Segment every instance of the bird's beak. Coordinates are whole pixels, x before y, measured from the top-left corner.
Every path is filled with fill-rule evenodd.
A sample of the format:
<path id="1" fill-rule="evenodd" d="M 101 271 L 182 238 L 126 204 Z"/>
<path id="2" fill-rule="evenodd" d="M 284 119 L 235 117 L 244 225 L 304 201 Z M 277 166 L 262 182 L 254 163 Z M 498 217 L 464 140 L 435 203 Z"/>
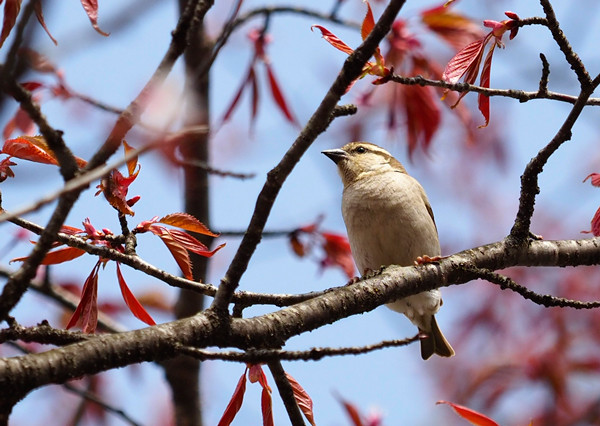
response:
<path id="1" fill-rule="evenodd" d="M 328 150 L 325 150 L 321 152 L 329 158 L 335 163 L 338 164 L 342 159 L 347 158 L 347 152 L 341 149 L 332 149 Z"/>

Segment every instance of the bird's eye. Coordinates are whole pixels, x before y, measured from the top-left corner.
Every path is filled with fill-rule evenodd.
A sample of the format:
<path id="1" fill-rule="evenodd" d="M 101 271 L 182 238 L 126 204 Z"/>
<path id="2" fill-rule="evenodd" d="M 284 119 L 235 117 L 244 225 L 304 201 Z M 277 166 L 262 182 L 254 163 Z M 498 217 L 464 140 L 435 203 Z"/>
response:
<path id="1" fill-rule="evenodd" d="M 367 151 L 367 149 L 365 147 L 361 146 L 360 146 L 355 149 L 355 152 L 360 154 L 368 152 Z"/>

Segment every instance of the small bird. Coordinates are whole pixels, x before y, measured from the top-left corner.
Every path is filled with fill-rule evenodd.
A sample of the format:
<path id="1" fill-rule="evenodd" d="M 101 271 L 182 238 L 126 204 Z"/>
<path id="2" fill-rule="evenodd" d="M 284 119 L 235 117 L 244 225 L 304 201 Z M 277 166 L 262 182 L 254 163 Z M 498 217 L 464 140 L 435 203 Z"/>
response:
<path id="1" fill-rule="evenodd" d="M 341 148 L 321 151 L 336 164 L 343 183 L 342 212 L 354 260 L 361 274 L 394 264 L 404 266 L 413 265 L 417 259 L 439 256 L 441 252 L 432 210 L 424 190 L 417 180 L 408 175 L 402 164 L 383 148 L 367 142 L 351 142 Z M 435 288 L 385 305 L 389 308 L 404 314 L 421 332 L 421 356 L 425 360 L 431 357 L 434 353 L 444 357 L 452 357 L 455 353 L 438 326 L 434 315 L 442 305 L 441 292 Z"/>

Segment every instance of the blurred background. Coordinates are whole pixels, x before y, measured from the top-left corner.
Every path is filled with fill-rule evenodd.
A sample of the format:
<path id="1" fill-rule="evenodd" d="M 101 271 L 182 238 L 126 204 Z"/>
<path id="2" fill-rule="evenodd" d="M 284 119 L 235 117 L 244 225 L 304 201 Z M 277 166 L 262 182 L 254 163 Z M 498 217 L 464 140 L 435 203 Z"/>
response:
<path id="1" fill-rule="evenodd" d="M 418 344 L 356 356 L 334 357 L 315 362 L 285 362 L 284 367 L 312 396 L 317 424 L 330 426 L 350 424 L 338 398 L 353 402 L 362 413 L 389 425 L 465 424 L 446 407 L 434 405 L 440 399 L 470 406 L 505 424 L 597 424 L 600 396 L 597 312 L 542 308 L 483 281 L 443 289 L 444 303 L 437 320 L 458 354 L 453 359 L 420 360 Z M 353 87 L 341 102 L 359 104 L 358 115 L 336 119 L 327 132 L 320 136 L 285 183 L 267 223 L 267 230 L 289 232 L 320 220 L 319 230 L 346 234 L 339 207 L 342 188 L 334 165 L 319 152 L 360 138 L 386 147 L 424 185 L 435 214 L 444 255 L 501 239 L 509 233 L 517 209 L 521 174 L 528 161 L 553 137 L 571 108 L 569 104 L 546 100 L 523 102 L 501 97 L 491 98 L 491 123 L 484 129 L 475 94 L 467 94 L 461 103 L 467 122 L 439 101 L 440 94 L 431 90 L 441 121 L 426 149 L 422 137 L 409 158 L 406 132 L 410 125 L 392 84 L 373 86 L 369 75 Z M 34 20 L 27 35 L 31 48 L 47 57 L 62 73 L 70 90 L 122 110 L 139 93 L 166 51 L 178 17 L 177 2 L 141 0 L 126 2 L 99 0 L 99 24 L 109 37 L 96 33 L 78 2 L 44 2 L 45 21 L 58 43 L 56 47 Z M 210 70 L 211 167 L 256 176 L 250 179 L 215 176 L 210 177 L 211 229 L 220 233 L 244 231 L 267 173 L 280 159 L 300 132 L 272 98 L 263 62 L 256 64 L 259 110 L 253 119 L 250 88 L 246 89 L 228 121 L 222 120 L 244 78 L 255 51 L 249 33 L 263 28 L 265 17 L 259 14 L 235 30 Z M 360 30 L 319 18 L 275 12 L 269 18 L 267 54 L 289 108 L 300 125 L 305 125 L 338 73 L 347 55 L 330 46 L 311 25 L 322 25 L 353 47 L 360 45 Z M 600 202 L 600 192 L 582 179 L 599 170 L 597 110 L 589 106 L 574 127 L 573 136 L 548 163 L 543 172 L 531 231 L 548 239 L 582 239 Z M 317 247 L 305 258 L 296 257 L 286 235 L 262 239 L 239 289 L 267 293 L 303 293 L 345 284 L 348 278 L 342 268 L 320 266 L 325 254 Z M 540 52 L 547 56 L 551 68 L 549 90 L 577 96 L 579 83 L 546 28 L 528 25 L 494 54 L 490 87 L 536 91 L 541 73 Z M 94 389 L 106 401 L 123 410 L 140 424 L 168 424 L 173 414 L 161 367 L 146 363 L 97 375 Z M 407 319 L 383 307 L 291 339 L 285 349 L 354 346 L 413 336 L 415 331 Z M 113 126 L 116 115 L 75 98 L 63 99 L 43 90 L 39 92 L 43 112 L 78 157 L 90 158 Z M 129 224 L 183 210 L 181 172 L 157 152 L 140 157 L 141 171 L 129 193 L 142 195 Z M 504 272 L 535 291 L 584 300 L 597 299 L 598 269 L 516 269 Z M 593 77 L 600 70 L 597 52 L 598 3 L 590 0 L 553 3 L 564 32 Z M 11 212 L 62 186 L 58 168 L 18 160 L 14 178 L 2 183 L 2 207 Z M 69 423 L 80 399 L 56 385 L 35 391 L 15 408 L 11 424 Z M 217 423 L 245 367 L 239 363 L 203 362 L 202 383 L 205 425 Z M 408 39 L 420 42 L 420 53 L 443 68 L 456 51 L 422 24 L 422 12 L 441 3 L 409 0 L 399 15 Z M 176 130 L 182 126 L 177 118 L 185 98 L 181 60 L 142 116 L 144 122 Z M 463 0 L 452 6 L 454 11 L 469 17 L 487 34 L 483 19 L 504 20 L 508 9 L 523 18 L 544 15 L 537 1 L 486 2 Z M 131 290 L 142 300 L 153 300 L 147 306 L 157 323 L 173 319 L 157 300 L 168 308 L 175 302 L 177 290 L 126 267 L 122 270 Z M 87 216 L 96 228 L 120 229 L 116 214 L 103 197 L 94 197 L 94 185 L 84 193 L 66 224 L 78 227 Z M 13 314 L 25 326 L 45 320 L 60 327 L 71 313 L 30 290 Z M 112 263 L 100 272 L 99 303 L 114 307 L 115 318 L 127 329 L 145 326 L 124 309 Z M 86 256 L 50 269 L 54 283 L 82 285 L 97 260 Z M 179 271 L 164 245 L 149 234 L 138 237 L 138 253 L 143 259 L 171 273 Z M 22 236 L 14 225 L 2 223 L 1 264 L 28 253 L 33 235 Z M 228 244 L 210 260 L 207 283 L 218 284 L 236 251 L 240 238 L 226 235 L 215 242 Z M 260 424 L 260 386 L 250 385 L 235 424 Z M 234 2 L 217 2 L 207 16 L 207 34 L 217 38 Z M 346 0 L 339 5 L 338 17 L 360 25 L 367 7 L 359 0 Z M 293 5 L 328 15 L 336 1 L 288 2 L 273 0 L 268 5 Z M 119 417 L 89 409 L 82 424 L 124 424 Z M 4 99 L 0 107 L 0 125 L 4 127 L 17 111 L 16 101 Z M 126 139 L 137 148 L 152 139 L 152 132 L 137 128 Z M 28 70 L 18 80 L 55 83 L 55 75 Z M 43 226 L 53 206 L 47 206 L 26 217 Z M 276 425 L 289 422 L 281 402 L 274 396 Z M 239 15 L 265 5 L 262 1 L 245 0 Z M 255 307 L 245 310 L 245 316 L 261 315 L 273 308 Z M 386 3 L 371 1 L 376 19 Z M 1 356 L 17 355 L 18 351 L 2 346 Z M 411 67 L 398 66 L 395 73 L 410 73 Z M 390 50 L 388 41 L 380 45 L 384 54 Z"/>

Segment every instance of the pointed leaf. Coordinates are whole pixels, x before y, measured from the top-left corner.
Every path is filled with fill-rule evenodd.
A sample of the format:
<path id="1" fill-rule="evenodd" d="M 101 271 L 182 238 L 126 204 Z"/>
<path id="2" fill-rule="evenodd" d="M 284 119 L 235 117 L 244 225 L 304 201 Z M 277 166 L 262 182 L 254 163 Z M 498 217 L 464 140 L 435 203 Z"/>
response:
<path id="1" fill-rule="evenodd" d="M 263 426 L 274 426 L 272 407 L 272 400 L 270 392 L 267 389 L 263 388 L 261 395 L 261 408 L 263 420 Z"/>
<path id="2" fill-rule="evenodd" d="M 267 74 L 272 96 L 279 108 L 283 113 L 289 122 L 293 124 L 297 124 L 296 120 L 293 116 L 289 108 L 281 90 L 278 83 L 273 71 L 269 63 L 266 63 Z"/>
<path id="3" fill-rule="evenodd" d="M 346 401 L 343 399 L 338 397 L 338 400 L 342 403 L 347 414 L 352 422 L 353 426 L 363 426 L 363 423 L 359 412 L 355 405 L 351 403 Z"/>
<path id="4" fill-rule="evenodd" d="M 138 167 L 138 156 L 136 156 L 131 159 L 127 161 L 127 165 L 128 171 L 129 176 L 135 178 L 138 174 L 140 169 L 138 168 L 136 172 L 136 168 Z M 123 144 L 125 155 L 134 150 L 133 146 L 132 148 L 124 139 Z"/>
<path id="5" fill-rule="evenodd" d="M 210 231 L 207 226 L 191 215 L 186 213 L 174 213 L 165 216 L 159 219 L 158 222 L 181 228 L 189 231 L 197 233 L 214 237 L 218 237 L 220 235 Z"/>
<path id="6" fill-rule="evenodd" d="M 494 50 L 496 44 L 494 43 L 489 50 L 487 54 L 483 65 L 480 83 L 481 87 L 490 88 L 490 79 L 492 58 Z M 489 103 L 490 101 L 488 96 L 481 93 L 478 96 L 478 106 L 480 111 L 484 117 L 485 121 L 483 125 L 477 126 L 480 128 L 486 127 L 489 123 Z"/>
<path id="7" fill-rule="evenodd" d="M 94 29 L 100 34 L 104 36 L 109 36 L 109 33 L 102 31 L 99 27 L 97 22 L 98 18 L 98 4 L 97 0 L 81 0 L 81 3 Z"/>
<path id="8" fill-rule="evenodd" d="M 14 177 L 14 173 L 11 168 L 12 166 L 16 166 L 16 163 L 13 162 L 9 159 L 12 157 L 8 157 L 0 161 L 0 182 L 6 181 L 5 180 L 9 177 Z"/>
<path id="9" fill-rule="evenodd" d="M 17 138 L 6 140 L 2 148 L 3 153 L 19 158 L 44 164 L 59 165 L 54 154 L 47 144 L 42 136 L 22 136 Z M 79 167 L 84 167 L 87 163 L 85 160 L 75 157 L 75 159 Z"/>
<path id="10" fill-rule="evenodd" d="M 16 19 L 19 13 L 21 5 L 21 0 L 6 0 L 4 11 L 4 17 L 2 30 L 0 34 L 0 47 L 1 47 L 15 25 Z"/>
<path id="11" fill-rule="evenodd" d="M 226 426 L 230 425 L 233 420 L 241 407 L 246 387 L 246 369 L 243 374 L 240 378 L 235 389 L 231 399 L 226 408 L 217 426 Z"/>
<path id="12" fill-rule="evenodd" d="M 118 280 L 122 295 L 128 307 L 135 317 L 139 319 L 147 324 L 152 325 L 156 325 L 155 321 L 152 318 L 133 294 L 128 287 L 121 272 L 119 262 L 117 262 L 116 267 Z"/>
<path id="13" fill-rule="evenodd" d="M 97 317 L 98 313 L 97 300 L 97 295 L 98 273 L 101 262 L 100 259 L 93 268 L 86 280 L 82 292 L 82 297 L 76 309 L 68 323 L 65 329 L 69 329 L 76 325 L 81 318 L 82 324 L 82 329 L 84 333 L 94 333 L 97 325 Z"/>
<path id="14" fill-rule="evenodd" d="M 220 123 L 224 123 L 228 121 L 236 108 L 243 92 L 245 88 L 248 84 L 252 84 L 252 79 L 256 84 L 254 73 L 254 59 L 250 66 L 245 78 L 242 82 L 235 95 L 233 99 L 222 118 Z"/>
<path id="15" fill-rule="evenodd" d="M 60 73 L 54 64 L 50 61 L 48 57 L 32 49 L 28 48 L 20 48 L 19 51 L 19 55 L 23 56 L 27 61 L 29 65 L 32 69 L 41 73 L 46 73 L 53 74 L 60 78 L 61 77 Z"/>
<path id="16" fill-rule="evenodd" d="M 44 16 L 43 18 L 42 6 L 40 1 L 37 1 L 34 5 L 36 16 L 38 20 L 38 21 L 55 45 L 59 44 L 57 42 L 57 41 L 51 34 L 45 23 Z"/>
<path id="17" fill-rule="evenodd" d="M 183 245 L 187 250 L 195 253 L 205 257 L 211 257 L 220 249 L 225 246 L 225 244 L 221 244 L 211 251 L 202 243 L 194 237 L 187 233 L 186 232 L 173 229 L 167 229 L 167 231 L 175 240 Z"/>
<path id="18" fill-rule="evenodd" d="M 467 407 L 442 400 L 437 402 L 436 404 L 446 404 L 452 407 L 457 414 L 464 419 L 468 421 L 472 424 L 478 426 L 498 426 L 498 424 L 488 417 L 473 410 Z"/>
<path id="19" fill-rule="evenodd" d="M 61 249 L 50 252 L 45 256 L 41 263 L 43 265 L 48 265 L 57 264 L 72 260 L 81 256 L 86 253 L 84 250 L 78 248 L 72 247 L 67 247 Z"/>
<path id="20" fill-rule="evenodd" d="M 586 177 L 583 181 L 584 182 L 591 178 L 591 184 L 596 187 L 600 187 L 600 174 L 598 173 L 592 173 Z"/>
<path id="21" fill-rule="evenodd" d="M 159 237 L 160 237 L 171 253 L 182 272 L 185 278 L 193 280 L 193 277 L 191 267 L 191 261 L 187 250 L 182 244 L 173 238 L 173 237 L 166 228 L 158 226 L 153 226 L 148 229 Z"/>
<path id="22" fill-rule="evenodd" d="M 310 27 L 312 31 L 315 27 L 321 31 L 322 37 L 334 47 L 339 50 L 348 54 L 349 55 L 355 51 L 347 45 L 340 39 L 328 30 L 320 25 L 314 25 Z"/>
<path id="23" fill-rule="evenodd" d="M 453 47 L 457 51 L 476 40 L 484 37 L 484 33 L 478 25 L 470 19 L 442 5 L 421 12 L 422 22 L 432 31 Z"/>
<path id="24" fill-rule="evenodd" d="M 368 1 L 364 0 L 367 6 L 367 11 L 362 23 L 361 28 L 361 36 L 363 41 L 368 37 L 375 25 L 375 22 L 371 7 Z"/>
<path id="25" fill-rule="evenodd" d="M 25 134 L 30 134 L 34 132 L 36 128 L 35 124 L 27 112 L 19 107 L 17 111 L 13 117 L 8 121 L 3 130 L 3 138 L 8 139 L 16 129 Z"/>
<path id="26" fill-rule="evenodd" d="M 295 379 L 290 375 L 286 372 L 286 377 L 292 388 L 294 397 L 299 407 L 304 414 L 306 418 L 312 426 L 316 426 L 314 419 L 313 408 L 313 402 L 309 395 Z"/>
<path id="27" fill-rule="evenodd" d="M 471 43 L 456 54 L 447 64 L 442 76 L 443 80 L 453 84 L 458 82 L 466 72 L 468 77 L 464 80 L 471 85 L 475 80 L 483 53 L 484 43 L 488 39 L 486 38 Z"/>

